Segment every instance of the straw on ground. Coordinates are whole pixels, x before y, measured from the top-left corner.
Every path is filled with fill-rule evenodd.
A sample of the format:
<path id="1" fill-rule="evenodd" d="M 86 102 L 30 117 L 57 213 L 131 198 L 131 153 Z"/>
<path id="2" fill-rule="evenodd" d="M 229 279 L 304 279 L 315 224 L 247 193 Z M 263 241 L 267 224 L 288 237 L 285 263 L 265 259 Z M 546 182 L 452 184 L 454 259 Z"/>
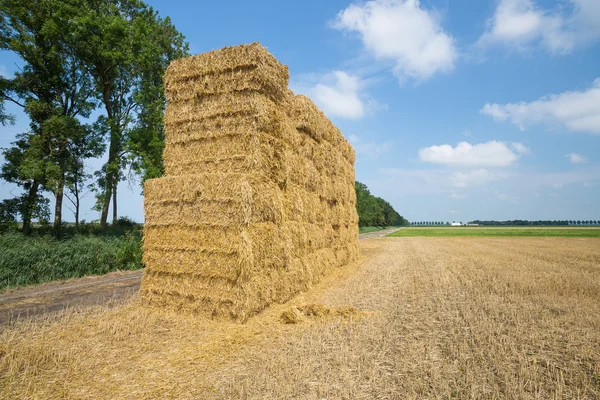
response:
<path id="1" fill-rule="evenodd" d="M 600 253 L 597 239 L 530 238 L 387 238 L 361 242 L 364 263 L 336 270 L 320 284 L 284 305 L 275 305 L 243 324 L 209 321 L 129 304 L 110 311 L 100 309 L 79 314 L 73 313 L 53 322 L 15 325 L 0 334 L 0 398 L 91 398 L 95 399 L 190 398 L 359 398 L 489 398 L 530 399 L 569 398 L 592 399 L 600 397 Z M 361 314 L 358 318 L 333 314 L 328 318 L 306 318 L 297 324 L 283 324 L 280 315 L 293 307 L 302 310 L 316 303 L 339 311 L 351 306 Z"/>

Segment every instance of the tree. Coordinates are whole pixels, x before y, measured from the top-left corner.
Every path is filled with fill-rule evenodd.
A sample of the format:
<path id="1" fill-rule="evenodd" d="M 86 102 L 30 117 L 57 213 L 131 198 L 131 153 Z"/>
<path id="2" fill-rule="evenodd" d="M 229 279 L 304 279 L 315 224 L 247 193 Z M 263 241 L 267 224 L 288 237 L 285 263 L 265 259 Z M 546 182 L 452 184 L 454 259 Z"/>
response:
<path id="1" fill-rule="evenodd" d="M 357 181 L 355 184 L 355 188 L 357 200 L 357 211 L 359 218 L 359 226 L 379 226 L 383 221 L 383 213 L 379 204 L 371 194 L 366 185 L 363 184 Z"/>
<path id="2" fill-rule="evenodd" d="M 405 226 L 409 224 L 407 220 L 394 210 L 394 208 L 386 201 L 381 198 L 376 197 L 372 195 L 365 184 L 357 181 L 355 187 L 357 201 L 356 205 L 359 218 L 359 226 Z"/>
<path id="3" fill-rule="evenodd" d="M 23 224 L 23 232 L 28 235 L 31 230 L 31 222 L 33 218 L 49 218 L 48 201 L 39 191 L 40 182 L 44 180 L 45 168 L 45 162 L 43 158 L 43 150 L 38 136 L 30 133 L 17 135 L 17 140 L 13 142 L 11 147 L 2 151 L 5 161 L 0 170 L 0 177 L 6 181 L 15 184 L 23 189 L 24 193 L 12 199 L 5 199 L 2 204 L 2 213 L 7 220 L 16 220 L 17 214 L 21 217 Z"/>
<path id="4" fill-rule="evenodd" d="M 66 170 L 65 181 L 67 191 L 66 196 L 72 205 L 72 211 L 74 215 L 76 228 L 79 227 L 80 206 L 82 197 L 87 193 L 86 189 L 88 180 L 93 176 L 85 171 L 85 160 L 94 157 L 99 157 L 104 152 L 105 147 L 101 137 L 96 130 L 85 127 L 87 131 L 69 143 L 67 151 L 68 156 L 67 160 L 68 166 Z"/>
<path id="5" fill-rule="evenodd" d="M 150 7 L 138 0 L 84 0 L 80 8 L 85 11 L 69 22 L 70 42 L 76 47 L 78 55 L 93 78 L 96 94 L 106 114 L 100 123 L 108 139 L 108 159 L 104 169 L 98 198 L 101 211 L 101 225 L 106 226 L 111 199 L 113 204 L 113 224 L 117 219 L 117 184 L 123 177 L 123 170 L 129 161 L 133 161 L 133 167 L 145 177 L 162 175 L 161 157 L 164 135 L 161 120 L 165 102 L 161 81 L 165 68 L 171 60 L 186 55 L 188 48 L 183 36 L 174 28 L 169 18 L 163 19 Z"/>
<path id="6" fill-rule="evenodd" d="M 56 197 L 54 229 L 59 234 L 62 217 L 62 206 L 68 155 L 67 150 L 69 142 L 82 135 L 84 131 L 78 117 L 88 117 L 95 104 L 90 100 L 91 82 L 68 43 L 64 39 L 66 35 L 66 23 L 73 15 L 68 3 L 55 0 L 1 0 L 0 25 L 0 48 L 14 52 L 20 56 L 24 63 L 23 69 L 10 80 L 3 78 L 0 88 L 0 96 L 3 101 L 10 101 L 22 107 L 30 119 L 31 133 L 19 139 L 29 141 L 26 145 L 22 143 L 12 150 L 16 152 L 25 152 L 20 159 L 24 163 L 33 158 L 29 153 L 33 152 L 36 168 L 27 168 L 18 164 L 12 167 L 29 171 L 12 174 L 13 179 L 17 174 L 21 185 L 28 193 L 23 203 L 23 232 L 28 233 L 30 229 L 30 213 L 28 209 L 34 207 L 41 188 L 51 191 Z"/>

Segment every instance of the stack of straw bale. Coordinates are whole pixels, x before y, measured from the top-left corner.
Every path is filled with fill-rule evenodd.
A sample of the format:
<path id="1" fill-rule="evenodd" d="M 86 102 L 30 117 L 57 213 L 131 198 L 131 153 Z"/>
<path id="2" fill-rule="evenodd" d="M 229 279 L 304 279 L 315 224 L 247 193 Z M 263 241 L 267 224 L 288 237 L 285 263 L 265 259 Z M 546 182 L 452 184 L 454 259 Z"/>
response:
<path id="1" fill-rule="evenodd" d="M 145 187 L 145 205 L 144 260 L 146 267 L 141 289 L 142 301 L 147 304 L 190 310 L 212 317 L 244 320 L 274 302 L 283 302 L 316 281 L 330 269 L 352 262 L 358 256 L 356 200 L 354 189 L 354 151 L 341 133 L 307 97 L 294 95 L 288 88 L 289 71 L 259 44 L 255 43 L 211 52 L 175 61 L 169 66 L 164 79 L 168 104 L 165 116 L 166 147 L 164 153 L 165 177 L 147 181 Z"/>

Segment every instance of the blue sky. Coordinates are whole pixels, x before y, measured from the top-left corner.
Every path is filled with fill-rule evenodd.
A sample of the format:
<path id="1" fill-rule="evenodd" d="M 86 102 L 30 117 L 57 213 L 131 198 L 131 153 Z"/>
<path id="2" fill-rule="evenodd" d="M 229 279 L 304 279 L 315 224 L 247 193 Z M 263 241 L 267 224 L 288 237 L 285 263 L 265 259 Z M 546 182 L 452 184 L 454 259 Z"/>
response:
<path id="1" fill-rule="evenodd" d="M 478 219 L 600 219 L 600 2 L 596 0 L 492 0 L 488 1 L 444 0 L 305 1 L 301 2 L 263 1 L 178 2 L 153 0 L 148 2 L 164 16 L 170 16 L 178 29 L 186 36 L 193 54 L 228 46 L 259 41 L 290 69 L 290 86 L 295 92 L 308 94 L 341 130 L 357 150 L 356 178 L 369 186 L 373 194 L 387 199 L 407 220 L 464 221 Z M 143 220 L 142 200 L 135 182 L 121 185 L 119 213 Z M 28 125 L 24 115 L 18 115 L 18 125 L 1 129 L 0 147 L 6 147 Z M 0 54 L 0 74 L 11 75 L 18 60 L 5 51 Z M 11 186 L 0 182 L 0 197 L 10 197 Z M 97 213 L 85 210 L 87 220 L 97 218 Z"/>

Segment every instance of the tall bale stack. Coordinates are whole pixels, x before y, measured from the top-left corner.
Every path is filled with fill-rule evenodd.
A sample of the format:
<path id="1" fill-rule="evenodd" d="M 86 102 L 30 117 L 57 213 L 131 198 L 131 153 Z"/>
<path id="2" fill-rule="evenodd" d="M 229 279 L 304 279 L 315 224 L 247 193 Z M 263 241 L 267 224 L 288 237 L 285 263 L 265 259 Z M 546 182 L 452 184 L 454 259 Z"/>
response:
<path id="1" fill-rule="evenodd" d="M 168 103 L 165 118 L 166 145 L 164 155 L 165 177 L 147 181 L 145 187 L 144 261 L 146 266 L 141 289 L 142 301 L 147 304 L 190 310 L 212 317 L 244 320 L 274 302 L 283 302 L 316 281 L 330 269 L 344 265 L 358 257 L 358 232 L 354 183 L 354 151 L 341 133 L 307 97 L 294 95 L 288 88 L 289 71 L 259 44 L 254 44 L 228 48 L 175 61 L 169 66 L 164 79 Z"/>

